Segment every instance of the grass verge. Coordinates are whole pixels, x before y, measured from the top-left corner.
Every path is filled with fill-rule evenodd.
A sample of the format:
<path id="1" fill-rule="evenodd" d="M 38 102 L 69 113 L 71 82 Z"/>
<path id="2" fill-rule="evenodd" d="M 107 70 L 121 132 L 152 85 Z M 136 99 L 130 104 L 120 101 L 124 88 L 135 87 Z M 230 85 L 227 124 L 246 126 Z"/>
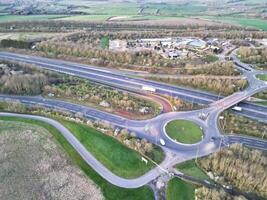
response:
<path id="1" fill-rule="evenodd" d="M 175 120 L 168 123 L 165 128 L 167 135 L 173 139 L 181 143 L 191 144 L 199 142 L 202 138 L 203 134 L 202 131 L 198 125 L 190 121 L 184 120 Z"/>
<path id="2" fill-rule="evenodd" d="M 257 75 L 257 78 L 263 81 L 267 81 L 267 74 L 261 74 Z"/>
<path id="3" fill-rule="evenodd" d="M 152 200 L 154 199 L 152 190 L 148 186 L 144 186 L 140 188 L 134 189 L 126 189 L 115 186 L 109 183 L 105 180 L 99 175 L 85 162 L 71 145 L 67 141 L 61 134 L 58 130 L 51 125 L 37 120 L 27 119 L 16 117 L 0 117 L 0 120 L 11 121 L 16 121 L 21 122 L 28 123 L 40 126 L 48 130 L 60 144 L 68 154 L 72 162 L 78 165 L 91 180 L 92 180 L 100 187 L 103 194 L 107 200 L 115 200 L 119 199 L 130 200 L 141 200 L 145 199 Z"/>
<path id="4" fill-rule="evenodd" d="M 195 160 L 191 160 L 178 164 L 175 166 L 177 170 L 178 170 L 186 175 L 190 176 L 204 180 L 208 180 L 209 178 L 207 174 L 196 164 Z"/>
<path id="5" fill-rule="evenodd" d="M 178 178 L 174 178 L 170 180 L 167 187 L 166 195 L 166 199 L 169 200 L 191 200 L 195 199 L 195 186 L 192 184 L 186 182 Z"/>
<path id="6" fill-rule="evenodd" d="M 60 123 L 70 130 L 77 139 L 84 145 L 87 150 L 91 153 L 102 163 L 110 170 L 114 173 L 122 177 L 127 178 L 135 178 L 142 175 L 154 167 L 154 163 L 150 162 L 149 161 L 147 165 L 141 161 L 141 155 L 137 152 L 127 147 L 115 139 L 100 132 L 95 129 L 85 125 L 60 119 Z"/>

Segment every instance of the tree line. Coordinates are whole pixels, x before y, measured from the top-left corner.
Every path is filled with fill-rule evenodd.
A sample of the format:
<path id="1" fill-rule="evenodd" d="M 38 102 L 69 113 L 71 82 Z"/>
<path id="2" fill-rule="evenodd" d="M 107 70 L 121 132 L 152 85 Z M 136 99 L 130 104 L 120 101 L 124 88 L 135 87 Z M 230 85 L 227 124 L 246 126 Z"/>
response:
<path id="1" fill-rule="evenodd" d="M 195 195 L 197 200 L 246 200 L 248 199 L 241 195 L 239 196 L 234 196 L 227 193 L 222 189 L 213 189 L 205 187 L 201 187 L 197 189 L 196 188 Z"/>
<path id="2" fill-rule="evenodd" d="M 58 98 L 67 99 L 80 103 L 87 104 L 104 108 L 111 112 L 116 111 L 124 111 L 141 116 L 144 115 L 153 115 L 160 112 L 159 105 L 142 98 L 120 91 L 93 83 L 89 81 L 74 77 L 68 76 L 53 72 L 52 73 L 46 70 L 39 69 L 32 65 L 10 62 L 4 62 L 0 66 L 0 93 L 14 94 L 19 95 L 37 95 L 42 94 L 46 96 L 50 94 Z M 145 112 L 140 112 L 141 108 L 145 108 Z"/>
<path id="3" fill-rule="evenodd" d="M 26 49 L 30 49 L 32 47 L 33 43 L 34 42 L 31 42 L 20 40 L 4 39 L 0 41 L 0 47 L 8 48 L 10 47 L 17 48 Z"/>
<path id="4" fill-rule="evenodd" d="M 267 64 L 267 48 L 265 47 L 254 48 L 248 47 L 240 47 L 238 51 L 238 53 L 240 56 L 242 61 L 247 63 L 256 64 Z"/>
<path id="5" fill-rule="evenodd" d="M 18 65 L 6 64 L 6 63 L 0 65 L 0 92 L 5 93 L 14 94 L 33 95 L 40 94 L 42 91 L 43 86 L 44 86 L 49 83 L 49 79 L 46 74 L 42 73 L 38 71 L 32 72 L 31 73 L 23 71 L 23 68 Z"/>
<path id="6" fill-rule="evenodd" d="M 38 50 L 45 53 L 49 56 L 55 57 L 86 58 L 87 62 L 91 64 L 103 66 L 114 67 L 118 67 L 131 68 L 136 66 L 157 67 L 161 67 L 172 68 L 184 66 L 191 59 L 176 59 L 174 60 L 165 58 L 162 56 L 152 51 L 146 50 L 141 51 L 137 52 L 130 52 L 126 51 L 120 52 L 114 52 L 106 49 L 102 49 L 97 47 L 91 47 L 94 45 L 84 43 L 68 41 L 57 41 L 54 40 L 50 41 L 44 41 L 38 44 L 37 47 Z M 208 56 L 211 55 L 207 53 L 208 54 L 203 56 L 203 57 L 198 59 L 198 62 L 202 63 L 215 61 Z"/>
<path id="7" fill-rule="evenodd" d="M 248 193 L 256 199 L 259 197 L 265 199 L 267 198 L 267 158 L 266 153 L 258 150 L 252 150 L 248 148 L 244 147 L 240 145 L 232 145 L 230 148 L 222 150 L 200 160 L 200 164 L 203 169 L 208 172 L 212 172 L 216 176 L 224 178 L 224 181 L 246 193 Z"/>
<path id="8" fill-rule="evenodd" d="M 92 22 L 75 22 L 59 20 L 51 21 L 42 20 L 44 21 L 31 21 L 25 22 L 21 21 L 13 22 L 0 22 L 0 31 L 3 32 L 17 31 L 24 32 L 41 32 L 39 31 L 48 32 L 65 32 L 81 30 L 92 31 L 121 32 L 125 31 L 140 32 L 142 33 L 142 37 L 158 37 L 162 35 L 166 35 L 206 37 L 212 37 L 232 39 L 259 38 L 257 39 L 266 38 L 267 34 L 266 32 L 250 28 L 246 28 L 224 24 L 202 25 L 201 24 L 171 25 L 167 23 L 163 24 L 136 24 L 126 23 L 110 22 L 106 23 Z"/>
<path id="9" fill-rule="evenodd" d="M 171 77 L 154 77 L 148 78 L 158 81 L 160 81 L 172 84 L 186 86 L 192 87 L 197 89 L 201 89 L 214 92 L 219 94 L 222 95 L 229 95 L 233 93 L 241 90 L 247 87 L 247 80 L 240 78 L 233 78 L 235 79 L 220 77 L 221 76 L 216 77 L 212 77 L 200 75 L 197 76 L 189 77 L 179 77 L 175 78 Z"/>
<path id="10" fill-rule="evenodd" d="M 138 96 L 130 95 L 125 92 L 120 91 L 103 86 L 91 83 L 90 81 L 77 78 L 69 78 L 63 82 L 56 84 L 52 84 L 46 85 L 43 89 L 43 94 L 47 95 L 51 92 L 55 97 L 63 99 L 69 99 L 85 104 L 92 104 L 97 106 L 101 106 L 101 103 L 105 102 L 106 108 L 110 111 L 122 110 L 127 111 L 132 113 L 141 114 L 139 111 L 142 108 L 147 107 L 146 114 L 155 114 L 159 110 L 158 107 L 147 100 L 136 97 Z"/>
<path id="11" fill-rule="evenodd" d="M 223 113 L 224 119 L 220 121 L 220 125 L 222 129 L 223 129 L 225 133 L 234 134 L 240 134 L 262 138 L 267 139 L 267 124 L 242 116 L 237 115 L 232 112 L 228 111 L 227 111 Z"/>

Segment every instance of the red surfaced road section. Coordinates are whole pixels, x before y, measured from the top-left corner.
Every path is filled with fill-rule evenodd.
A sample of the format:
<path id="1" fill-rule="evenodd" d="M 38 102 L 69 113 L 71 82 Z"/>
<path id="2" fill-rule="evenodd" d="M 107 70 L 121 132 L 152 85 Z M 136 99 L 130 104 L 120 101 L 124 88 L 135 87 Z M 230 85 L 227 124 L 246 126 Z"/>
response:
<path id="1" fill-rule="evenodd" d="M 163 113 L 172 112 L 173 110 L 171 103 L 166 98 L 156 95 L 149 93 L 151 94 L 147 94 L 147 97 L 151 98 L 154 101 L 160 104 L 161 106 L 162 104 L 163 112 Z"/>

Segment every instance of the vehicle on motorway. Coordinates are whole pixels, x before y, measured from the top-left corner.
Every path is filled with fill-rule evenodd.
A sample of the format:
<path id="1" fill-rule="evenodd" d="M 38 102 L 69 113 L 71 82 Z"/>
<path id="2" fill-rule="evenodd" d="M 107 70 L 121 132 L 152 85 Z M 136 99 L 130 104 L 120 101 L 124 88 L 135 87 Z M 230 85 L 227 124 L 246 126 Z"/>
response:
<path id="1" fill-rule="evenodd" d="M 156 92 L 156 89 L 154 87 L 146 86 L 142 86 L 142 90 L 150 92 Z"/>
<path id="2" fill-rule="evenodd" d="M 238 112 L 242 111 L 242 108 L 238 106 L 236 106 L 232 108 L 232 110 L 236 111 L 240 111 Z"/>

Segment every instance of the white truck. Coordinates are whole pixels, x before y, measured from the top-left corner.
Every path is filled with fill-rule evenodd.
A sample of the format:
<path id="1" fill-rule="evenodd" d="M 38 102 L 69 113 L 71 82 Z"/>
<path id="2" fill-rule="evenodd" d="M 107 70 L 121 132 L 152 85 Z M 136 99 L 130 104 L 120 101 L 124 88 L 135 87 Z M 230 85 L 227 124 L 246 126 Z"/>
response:
<path id="1" fill-rule="evenodd" d="M 242 108 L 238 106 L 234 106 L 232 109 L 232 110 L 236 111 L 240 111 L 238 112 L 242 111 Z"/>
<path id="2" fill-rule="evenodd" d="M 150 86 L 144 86 L 146 85 L 142 86 L 142 90 L 150 92 L 154 92 L 157 90 L 155 88 Z"/>

